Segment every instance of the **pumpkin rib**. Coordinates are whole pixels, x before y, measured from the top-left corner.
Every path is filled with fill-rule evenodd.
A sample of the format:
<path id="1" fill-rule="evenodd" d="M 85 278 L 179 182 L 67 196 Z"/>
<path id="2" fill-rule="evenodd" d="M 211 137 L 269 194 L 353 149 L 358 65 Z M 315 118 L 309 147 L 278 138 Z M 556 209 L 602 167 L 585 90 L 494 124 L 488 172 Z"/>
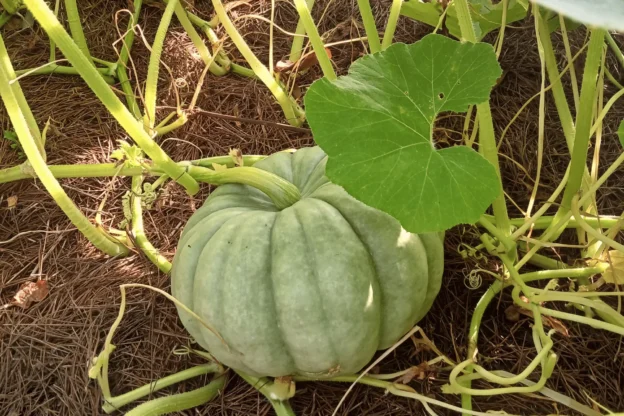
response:
<path id="1" fill-rule="evenodd" d="M 349 209 L 349 205 L 343 205 L 344 202 L 362 206 L 358 209 L 366 209 L 357 214 L 370 213 L 373 209 L 349 197 L 348 193 L 341 188 L 339 195 L 334 189 L 328 188 L 337 186 L 329 183 L 322 186 L 309 196 L 309 198 L 322 201 L 338 211 L 345 220 L 347 221 L 366 249 L 370 257 L 375 270 L 380 291 L 379 294 L 383 302 L 388 308 L 382 307 L 380 329 L 379 346 L 380 350 L 386 348 L 388 343 L 385 334 L 387 323 L 391 318 L 387 314 L 393 304 L 392 301 L 387 299 L 388 295 L 386 285 L 382 283 L 380 276 L 382 266 L 373 253 L 377 251 L 371 246 L 378 241 L 368 243 L 368 238 L 359 232 L 357 227 L 352 223 L 352 215 L 344 211 Z M 405 321 L 413 322 L 421 310 L 419 301 L 403 302 L 403 306 L 409 308 L 402 316 L 406 316 Z M 416 244 L 420 247 L 417 251 L 427 255 L 426 246 L 420 235 L 410 234 L 415 239 L 419 241 Z M 375 216 L 383 216 L 389 221 L 395 224 L 400 228 L 400 224 L 393 218 L 387 214 L 376 211 Z M 426 287 L 422 288 L 422 296 L 424 301 L 429 288 L 429 277 L 426 282 Z M 419 258 L 419 263 L 427 262 L 427 258 Z M 394 343 L 399 337 L 393 336 L 390 345 Z M 329 190 L 330 195 L 328 196 L 324 193 Z M 403 333 L 408 331 L 411 327 L 410 325 Z M 430 270 L 427 266 L 426 271 Z"/>
<path id="2" fill-rule="evenodd" d="M 213 310 L 215 315 L 210 323 L 213 327 L 217 328 L 231 351 L 228 354 L 232 359 L 237 361 L 237 368 L 246 371 L 251 371 L 251 367 L 246 364 L 243 353 L 234 348 L 228 340 L 224 330 L 228 328 L 223 323 L 223 313 L 224 309 L 223 304 L 224 282 L 222 278 L 216 286 L 211 287 L 211 290 L 218 290 L 219 294 L 216 297 L 217 301 L 209 305 L 211 310 Z M 199 256 L 200 258 L 204 257 L 204 253 L 209 249 L 210 242 L 221 232 L 228 227 L 241 224 L 235 224 L 249 217 L 253 218 L 256 212 L 252 210 L 234 216 L 225 221 L 206 242 Z M 203 289 L 196 287 L 204 280 L 198 277 L 202 272 L 199 267 L 205 266 L 198 260 L 193 274 L 194 286 L 194 292 L 191 297 L 195 304 L 195 295 L 205 293 Z M 211 267 L 219 267 L 221 271 L 225 270 L 230 262 L 231 251 L 226 251 L 226 255 L 219 258 L 219 264 L 211 264 Z M 211 339 L 217 340 L 212 334 L 200 326 L 199 330 L 205 344 L 209 344 Z M 203 305 L 198 305 L 200 312 Z M 220 273 L 226 277 L 227 273 Z M 200 314 L 205 317 L 205 313 Z"/>
<path id="3" fill-rule="evenodd" d="M 288 360 L 291 364 L 290 366 L 292 369 L 296 368 L 296 362 L 286 342 L 286 337 L 281 324 L 280 314 L 277 307 L 278 298 L 276 294 L 273 270 L 273 255 L 268 262 L 269 269 L 267 275 L 270 286 L 270 290 L 273 300 L 272 305 L 277 329 L 280 336 L 281 343 L 285 352 Z M 274 245 L 273 243 L 274 239 L 274 232 L 279 212 L 275 217 L 269 234 L 270 244 L 270 249 L 272 252 Z M 291 208 L 289 207 L 285 209 Z"/>
<path id="4" fill-rule="evenodd" d="M 362 360 L 362 351 L 368 351 L 372 354 L 377 349 L 381 320 L 381 310 L 379 300 L 380 290 L 375 268 L 366 247 L 354 232 L 351 226 L 334 206 L 324 201 L 309 197 L 305 203 L 297 206 L 298 218 L 305 233 L 305 242 L 314 260 L 313 269 L 316 274 L 316 286 L 321 294 L 320 306 L 327 321 L 327 335 L 333 348 L 339 367 L 333 366 L 318 376 L 324 377 L 339 369 L 344 372 L 356 372 L 367 362 Z M 326 245 L 320 243 L 315 234 L 319 232 L 314 226 L 315 220 L 320 217 L 328 219 L 326 224 L 344 235 L 345 239 L 337 240 L 342 242 L 340 247 L 352 254 L 342 257 L 338 262 L 347 274 L 337 273 L 328 278 L 319 276 L 324 257 L 319 258 L 319 253 L 327 254 Z M 335 298 L 329 304 L 324 300 L 328 293 L 328 285 L 333 285 L 333 281 L 347 282 L 346 292 L 332 292 L 341 294 L 337 305 Z M 356 258 L 362 273 L 348 274 L 352 271 L 343 268 Z M 351 308 L 343 309 L 343 305 L 357 305 L 348 299 L 358 300 L 362 309 L 358 311 Z M 361 287 L 359 292 L 351 291 L 357 286 Z M 354 258 L 352 250 L 356 250 L 358 256 Z M 354 299 L 353 293 L 359 293 Z M 335 315 L 329 315 L 329 310 Z"/>
<path id="5" fill-rule="evenodd" d="M 194 310 L 195 306 L 195 300 L 193 293 L 197 290 L 195 286 L 198 282 L 195 278 L 199 261 L 195 262 L 193 266 L 189 268 L 189 262 L 199 258 L 206 245 L 212 238 L 226 223 L 237 218 L 241 215 L 249 214 L 249 209 L 245 208 L 233 208 L 230 210 L 223 210 L 214 212 L 203 219 L 201 228 L 193 228 L 180 239 L 175 257 L 173 263 L 172 276 L 177 274 L 180 267 L 184 267 L 189 275 L 193 276 L 194 287 L 188 295 L 178 294 L 178 284 L 176 279 L 172 279 L 172 294 L 188 307 L 189 309 Z M 203 338 L 202 326 L 193 318 L 188 315 L 182 310 L 177 308 L 181 318 L 184 316 L 188 319 L 182 319 L 183 323 L 189 332 L 193 334 L 197 332 L 201 333 Z M 215 221 L 213 233 L 208 233 L 209 237 L 203 243 L 206 231 L 206 227 L 210 226 L 209 221 Z M 187 260 L 189 250 L 195 250 L 199 247 L 199 253 L 190 253 L 191 259 Z M 221 223 L 221 217 L 231 217 L 225 218 Z M 187 325 L 193 326 L 190 330 Z M 180 260 L 181 255 L 185 260 Z"/>
<path id="6" fill-rule="evenodd" d="M 298 223 L 306 247 L 308 248 L 307 253 L 310 253 L 313 258 L 313 265 L 317 264 L 316 254 L 313 250 L 299 214 L 296 206 L 292 206 L 294 216 Z M 320 286 L 318 271 L 316 267 L 312 267 L 315 279 L 315 285 L 320 302 L 320 308 L 322 311 L 323 321 L 328 329 L 330 326 L 328 316 L 324 303 Z M 329 344 L 333 350 L 331 352 L 338 365 L 340 360 L 340 359 L 332 336 L 328 336 Z"/>
<path id="7" fill-rule="evenodd" d="M 267 367 L 266 371 L 271 368 L 281 368 L 280 372 L 291 372 L 294 367 L 292 360 L 286 361 L 284 356 L 288 351 L 284 342 L 280 336 L 281 332 L 274 314 L 269 308 L 275 308 L 272 290 L 267 287 L 267 280 L 271 280 L 268 270 L 272 248 L 270 238 L 270 230 L 266 225 L 269 220 L 275 224 L 277 213 L 263 213 L 262 215 L 245 217 L 239 221 L 231 236 L 231 249 L 232 254 L 223 273 L 225 277 L 221 286 L 229 295 L 221 295 L 223 302 L 221 311 L 225 318 L 222 322 L 224 326 L 223 331 L 240 345 L 244 364 L 251 368 Z M 254 338 L 240 337 L 244 328 L 254 334 Z M 237 290 L 244 284 L 248 289 Z"/>

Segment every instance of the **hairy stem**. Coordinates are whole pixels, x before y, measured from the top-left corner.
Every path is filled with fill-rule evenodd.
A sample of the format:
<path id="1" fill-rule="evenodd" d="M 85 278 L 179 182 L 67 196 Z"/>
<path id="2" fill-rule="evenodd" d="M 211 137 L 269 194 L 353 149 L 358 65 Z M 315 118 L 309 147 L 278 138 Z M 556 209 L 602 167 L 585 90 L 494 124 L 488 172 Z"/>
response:
<path id="1" fill-rule="evenodd" d="M 608 44 L 622 68 L 624 68 L 624 54 L 615 41 L 610 33 L 606 32 L 605 36 Z"/>
<path id="2" fill-rule="evenodd" d="M 300 191 L 295 185 L 276 175 L 267 171 L 252 167 L 238 167 L 221 171 L 216 171 L 201 167 L 189 166 L 188 170 L 191 175 L 199 181 L 206 182 L 215 185 L 220 185 L 230 183 L 237 183 L 251 186 L 265 193 L 274 203 L 278 209 L 284 209 L 296 203 L 301 197 Z"/>
<path id="3" fill-rule="evenodd" d="M 479 148 L 480 152 L 495 168 L 500 181 L 500 172 L 497 148 L 493 123 L 489 101 L 484 103 L 477 105 L 477 113 L 479 120 Z M 458 0 L 455 2 L 462 35 L 469 42 L 476 43 L 477 41 L 467 0 Z M 510 226 L 504 194 L 502 191 L 492 204 L 496 222 L 496 226 L 506 234 L 510 234 Z"/>
<path id="4" fill-rule="evenodd" d="M 188 16 L 186 10 L 178 1 L 175 10 L 176 16 L 197 49 L 204 63 L 209 66 L 210 72 L 215 75 L 220 76 L 224 75 L 228 73 L 228 69 L 222 67 L 215 62 L 216 57 L 213 57 L 194 27 Z"/>
<path id="5" fill-rule="evenodd" d="M 387 23 L 383 38 L 381 45 L 381 49 L 384 50 L 388 48 L 392 44 L 398 21 L 400 14 L 402 4 L 404 0 L 393 0 L 391 6 L 390 12 Z"/>
<path id="6" fill-rule="evenodd" d="M 65 6 L 69 27 L 74 41 L 87 59 L 93 64 L 93 61 L 91 57 L 86 39 L 83 30 L 78 9 L 76 0 L 65 0 Z"/>
<path id="7" fill-rule="evenodd" d="M 159 71 L 160 65 L 160 60 L 164 43 L 171 20 L 176 7 L 180 2 L 177 0 L 170 0 L 167 5 L 163 14 L 152 45 L 145 87 L 145 101 L 144 105 L 145 109 L 144 124 L 146 131 L 151 132 L 155 126 L 156 120 L 156 103 Z"/>
<path id="8" fill-rule="evenodd" d="M 308 35 L 318 61 L 325 77 L 330 80 L 334 80 L 337 78 L 331 60 L 327 55 L 323 41 L 320 36 L 317 28 L 314 22 L 309 9 L 305 0 L 294 0 L 295 6 L 300 16 L 300 20 L 303 24 Z"/>
<path id="9" fill-rule="evenodd" d="M 192 378 L 211 373 L 223 374 L 223 369 L 218 364 L 210 363 L 196 366 L 191 368 L 160 379 L 142 386 L 127 393 L 122 394 L 118 396 L 107 398 L 105 403 L 102 407 L 105 413 L 109 414 L 117 410 L 126 405 L 156 392 L 170 386 Z M 221 374 L 219 377 L 224 378 Z"/>
<path id="10" fill-rule="evenodd" d="M 375 21 L 370 4 L 370 0 L 357 0 L 359 10 L 362 17 L 366 35 L 368 40 L 369 48 L 371 53 L 375 53 L 381 51 L 381 43 L 379 38 L 379 34 L 377 29 Z"/>
<path id="11" fill-rule="evenodd" d="M 592 29 L 589 44 L 584 71 L 580 97 L 580 104 L 576 124 L 576 130 L 569 176 L 560 207 L 553 222 L 558 223 L 564 214 L 570 210 L 572 198 L 581 188 L 583 176 L 587 170 L 586 162 L 589 146 L 593 112 L 596 95 L 596 81 L 601 60 L 605 31 L 601 29 Z M 556 239 L 560 235 L 564 228 L 555 229 L 552 239 Z"/>
<path id="12" fill-rule="evenodd" d="M 159 398 L 147 402 L 140 405 L 125 414 L 127 416 L 158 416 L 195 408 L 209 402 L 217 396 L 225 386 L 226 375 L 221 375 L 205 386 L 192 391 Z"/>
<path id="13" fill-rule="evenodd" d="M 275 412 L 276 416 L 296 416 L 288 401 L 288 397 L 280 397 L 281 388 L 275 389 L 275 383 L 271 382 L 268 378 L 259 378 L 251 376 L 237 370 L 237 374 L 267 398 L 271 403 Z"/>
<path id="14" fill-rule="evenodd" d="M 613 216 L 598 216 L 600 217 L 583 215 L 581 216 L 583 221 L 595 228 L 599 227 L 608 228 L 619 224 L 619 217 Z M 554 217 L 550 216 L 543 216 L 534 221 L 532 228 L 536 230 L 547 229 L 552 224 Z M 524 218 L 515 218 L 510 220 L 510 224 L 514 227 L 522 226 L 527 220 Z M 575 217 L 572 217 L 566 226 L 568 228 L 577 228 L 580 226 Z M 484 214 L 483 216 L 487 218 L 491 221 L 495 218 L 493 216 Z M 620 224 L 620 227 L 624 228 L 624 224 Z"/>
<path id="15" fill-rule="evenodd" d="M 127 176 L 148 175 L 155 175 L 160 176 L 165 172 L 161 167 L 157 165 L 150 167 L 120 167 L 113 163 L 103 163 L 101 164 L 50 165 L 48 167 L 55 178 L 71 178 Z M 22 165 L 0 170 L 0 184 L 19 180 L 36 178 L 36 174 L 29 165 Z M 211 167 L 214 163 L 231 167 L 236 166 L 230 156 L 218 156 L 187 162 L 181 162 L 177 164 L 184 169 L 191 165 L 207 167 Z M 248 167 L 267 157 L 260 155 L 251 155 L 247 156 L 243 156 L 244 166 Z"/>
<path id="16" fill-rule="evenodd" d="M 20 1 L 18 0 L 0 0 L 0 4 L 3 8 L 6 13 L 12 15 L 16 13 L 19 9 L 20 5 Z"/>
<path id="17" fill-rule="evenodd" d="M 16 70 L 16 75 L 20 77 L 52 74 L 73 75 L 79 75 L 79 72 L 74 67 L 68 66 L 63 66 L 55 64 L 50 64 L 37 68 Z M 96 68 L 96 70 L 108 84 L 114 84 L 115 80 L 112 76 L 111 72 L 109 68 Z"/>
<path id="18" fill-rule="evenodd" d="M 20 85 L 17 81 L 17 71 L 15 71 L 10 61 L 2 36 L 0 34 L 0 65 L 3 69 L 8 80 L 10 79 L 9 86 L 25 121 L 29 131 L 34 140 L 37 147 L 45 162 L 46 159 L 45 144 L 44 142 L 36 120 L 27 102 Z"/>
<path id="19" fill-rule="evenodd" d="M 302 19 L 300 18 L 297 24 L 295 32 L 297 36 L 294 37 L 291 46 L 291 50 L 289 58 L 290 62 L 297 62 L 301 58 L 306 31 Z M 309 10 L 313 10 L 312 9 L 316 0 L 306 0 L 306 4 Z"/>
<path id="20" fill-rule="evenodd" d="M 240 34 L 229 17 L 221 0 L 212 0 L 215 11 L 221 23 L 228 34 L 245 59 L 249 64 L 256 75 L 268 88 L 275 97 L 282 108 L 288 122 L 292 125 L 297 126 L 301 125 L 304 119 L 304 112 L 296 103 L 293 98 L 288 95 L 277 80 L 272 76 L 267 67 L 262 64 Z"/>
<path id="21" fill-rule="evenodd" d="M 134 5 L 135 7 L 127 27 L 126 33 L 122 40 L 123 46 L 118 60 L 117 75 L 122 89 L 124 93 L 129 110 L 138 121 L 142 118 L 141 111 L 136 99 L 132 85 L 130 82 L 127 72 L 127 64 L 129 60 L 131 49 L 133 45 L 135 36 L 134 30 L 139 18 L 142 7 L 142 0 L 134 0 Z"/>

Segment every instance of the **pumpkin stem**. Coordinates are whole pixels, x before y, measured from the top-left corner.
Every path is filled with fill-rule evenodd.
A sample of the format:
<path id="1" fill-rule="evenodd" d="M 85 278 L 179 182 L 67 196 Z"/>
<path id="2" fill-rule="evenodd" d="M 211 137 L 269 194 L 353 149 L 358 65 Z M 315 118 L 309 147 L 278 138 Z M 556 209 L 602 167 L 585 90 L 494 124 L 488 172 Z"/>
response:
<path id="1" fill-rule="evenodd" d="M 298 188 L 293 184 L 277 175 L 267 171 L 252 167 L 238 167 L 216 171 L 211 169 L 195 166 L 188 166 L 188 171 L 189 175 L 198 181 L 218 185 L 233 183 L 243 184 L 251 186 L 265 193 L 273 202 L 278 209 L 284 209 L 292 205 L 301 199 L 301 194 Z"/>

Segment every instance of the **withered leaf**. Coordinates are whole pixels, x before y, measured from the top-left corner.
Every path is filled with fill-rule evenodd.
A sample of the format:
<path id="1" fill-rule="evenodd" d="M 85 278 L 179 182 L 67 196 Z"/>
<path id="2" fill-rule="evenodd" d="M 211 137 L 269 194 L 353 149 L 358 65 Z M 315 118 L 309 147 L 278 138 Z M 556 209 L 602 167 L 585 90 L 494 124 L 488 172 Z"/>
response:
<path id="1" fill-rule="evenodd" d="M 240 111 L 238 105 L 239 104 L 235 104 L 234 108 L 233 109 L 233 115 L 238 118 L 240 115 Z M 237 127 L 241 127 L 242 125 L 243 124 L 239 121 L 235 121 L 235 123 Z"/>
<path id="2" fill-rule="evenodd" d="M 236 149 L 230 149 L 229 154 L 229 155 L 237 166 L 243 166 L 244 164 L 242 151 L 239 149 L 234 148 Z"/>
<path id="3" fill-rule="evenodd" d="M 279 73 L 291 70 L 294 67 L 295 63 L 289 60 L 285 60 L 283 61 L 278 61 L 274 68 L 275 72 Z"/>
<path id="4" fill-rule="evenodd" d="M 18 201 L 18 197 L 16 196 L 11 196 L 7 198 L 7 202 L 8 208 L 14 208 L 16 205 Z"/>
<path id="5" fill-rule="evenodd" d="M 407 384 L 415 379 L 420 380 L 424 380 L 429 376 L 431 372 L 431 368 L 426 361 L 418 365 L 411 367 L 407 372 L 400 377 L 395 380 L 395 383 Z"/>
<path id="6" fill-rule="evenodd" d="M 544 325 L 553 329 L 564 336 L 569 337 L 569 331 L 562 321 L 555 318 L 544 315 L 542 315 L 542 321 Z M 517 322 L 520 318 L 520 314 L 533 318 L 533 314 L 532 311 L 519 307 L 515 305 L 511 305 L 505 310 L 505 314 L 507 319 L 513 322 Z"/>
<path id="7" fill-rule="evenodd" d="M 302 57 L 300 60 L 299 69 L 301 71 L 306 70 L 319 63 L 315 53 L 314 52 L 310 52 Z M 325 48 L 325 50 L 329 59 L 333 58 L 331 52 L 329 48 Z"/>
<path id="8" fill-rule="evenodd" d="M 13 302 L 10 303 L 23 309 L 27 309 L 33 303 L 39 302 L 46 298 L 49 292 L 48 286 L 46 280 L 39 280 L 36 282 L 28 282 L 21 286 L 18 292 L 14 295 Z"/>
<path id="9" fill-rule="evenodd" d="M 299 71 L 304 71 L 318 64 L 318 60 L 316 55 L 313 51 L 304 55 L 298 62 L 299 63 L 298 68 Z M 275 72 L 279 72 L 278 73 L 290 71 L 295 67 L 296 63 L 289 60 L 285 60 L 283 61 L 279 61 L 275 66 Z M 325 48 L 327 55 L 331 60 L 332 54 L 330 48 Z"/>
<path id="10" fill-rule="evenodd" d="M 609 256 L 606 258 L 610 260 L 611 264 L 607 268 L 602 275 L 604 279 L 607 283 L 618 284 L 624 284 L 624 253 L 617 250 L 612 250 L 608 252 Z"/>

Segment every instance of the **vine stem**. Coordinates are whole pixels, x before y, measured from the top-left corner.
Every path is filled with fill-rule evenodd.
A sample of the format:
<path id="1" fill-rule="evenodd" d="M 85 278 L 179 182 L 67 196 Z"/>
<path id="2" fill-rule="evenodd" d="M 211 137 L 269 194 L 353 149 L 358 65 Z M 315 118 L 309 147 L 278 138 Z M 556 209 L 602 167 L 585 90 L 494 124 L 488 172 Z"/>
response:
<path id="1" fill-rule="evenodd" d="M 568 63 L 572 62 L 573 58 L 570 45 L 566 27 L 565 18 L 563 15 L 559 15 L 559 24 L 562 37 L 566 54 L 566 58 Z M 575 113 L 579 106 L 579 102 L 580 100 L 578 88 L 578 83 L 576 75 L 576 70 L 574 65 L 570 65 L 570 75 L 571 83 L 575 106 Z M 540 19 L 539 13 L 536 13 L 537 19 Z M 539 21 L 535 23 L 539 26 Z"/>
<path id="2" fill-rule="evenodd" d="M 365 30 L 366 35 L 368 40 L 369 48 L 371 53 L 376 53 L 381 51 L 381 43 L 379 38 L 379 34 L 377 29 L 375 21 L 370 4 L 370 0 L 357 0 L 358 7 L 362 18 Z"/>
<path id="3" fill-rule="evenodd" d="M 274 383 L 267 378 L 258 378 L 239 371 L 236 371 L 239 376 L 256 389 L 269 400 L 277 416 L 296 416 L 288 401 L 288 397 L 281 396 L 282 389 L 278 387 L 277 389 Z"/>
<path id="4" fill-rule="evenodd" d="M 35 118 L 27 102 L 20 85 L 17 81 L 17 74 L 9 60 L 8 52 L 6 49 L 2 36 L 0 34 L 0 58 L 5 60 L 7 62 L 0 63 L 9 81 L 8 87 L 10 88 L 27 125 L 29 131 L 34 140 L 37 147 L 44 160 L 46 159 L 46 154 L 42 136 Z"/>
<path id="5" fill-rule="evenodd" d="M 332 81 L 337 79 L 332 63 L 325 50 L 325 47 L 317 28 L 313 20 L 312 16 L 305 0 L 293 0 L 300 17 L 300 20 L 303 24 L 314 50 L 317 59 L 326 78 Z"/>
<path id="6" fill-rule="evenodd" d="M 594 228 L 598 227 L 609 228 L 618 225 L 619 229 L 624 229 L 624 224 L 620 224 L 620 218 L 615 216 L 589 216 L 581 214 L 582 220 Z M 553 221 L 553 216 L 542 216 L 532 223 L 532 228 L 535 230 L 540 230 L 548 228 Z M 510 220 L 510 222 L 513 227 L 518 227 L 524 225 L 527 220 L 524 218 L 515 218 Z M 580 225 L 576 218 L 577 217 L 572 217 L 566 226 L 569 228 L 578 228 Z M 495 218 L 490 215 L 484 214 L 483 216 L 491 221 Z"/>
<path id="7" fill-rule="evenodd" d="M 498 158 L 497 147 L 489 101 L 476 105 L 479 125 L 479 152 L 495 167 L 501 186 L 501 193 L 492 204 L 496 225 L 505 235 L 511 234 L 511 227 L 507 210 L 504 193 L 502 190 L 502 183 Z M 462 37 L 472 43 L 476 43 L 477 39 L 470 13 L 469 5 L 467 0 L 456 0 L 455 3 L 457 15 L 459 21 Z M 472 411 L 472 403 L 471 396 L 467 394 L 462 394 L 462 408 L 468 411 Z M 470 381 L 466 381 L 465 387 L 470 389 Z"/>
<path id="8" fill-rule="evenodd" d="M 93 60 L 90 54 L 87 42 L 84 34 L 78 9 L 76 0 L 65 0 L 65 6 L 68 22 L 72 36 L 72 37 L 79 48 L 92 65 L 94 65 Z"/>
<path id="9" fill-rule="evenodd" d="M 398 21 L 400 14 L 402 4 L 404 0 L 393 0 L 391 6 L 390 12 L 387 23 L 383 38 L 381 45 L 381 50 L 385 50 L 392 44 Z"/>
<path id="10" fill-rule="evenodd" d="M 138 166 L 120 167 L 114 163 L 104 163 L 100 164 L 51 165 L 47 166 L 55 178 L 71 178 L 128 176 L 147 175 L 161 175 L 165 172 L 159 165 L 139 167 Z M 22 164 L 6 169 L 0 170 L 0 184 L 19 180 L 36 178 L 36 174 L 29 165 Z M 231 168 L 236 165 L 230 156 L 217 156 L 197 160 L 180 162 L 177 164 L 184 169 L 192 165 L 196 166 L 211 167 L 214 163 Z M 259 155 L 247 155 L 243 156 L 244 166 L 250 167 L 267 156 Z"/>
<path id="11" fill-rule="evenodd" d="M 220 185 L 230 183 L 244 184 L 258 189 L 266 194 L 273 202 L 278 209 L 284 209 L 296 203 L 301 197 L 300 191 L 296 186 L 277 175 L 267 171 L 252 167 L 237 167 L 220 171 L 194 166 L 188 166 L 189 173 L 199 181 L 206 182 L 215 185 Z"/>
<path id="12" fill-rule="evenodd" d="M 583 76 L 580 98 L 580 103 L 576 123 L 576 129 L 569 176 L 560 207 L 555 216 L 554 223 L 558 223 L 566 212 L 570 210 L 573 196 L 581 189 L 582 180 L 587 168 L 586 163 L 589 146 L 593 112 L 596 95 L 596 82 L 601 59 L 606 30 L 592 28 Z M 551 238 L 555 239 L 560 235 L 564 228 L 557 228 Z"/>
<path id="13" fill-rule="evenodd" d="M 170 177 L 182 185 L 189 194 L 193 195 L 199 191 L 199 185 L 161 149 L 143 129 L 142 123 L 138 122 L 101 77 L 97 71 L 72 40 L 47 5 L 44 0 L 22 0 L 32 14 L 49 36 L 54 39 L 59 48 L 100 100 L 131 137 L 152 160 L 163 168 Z"/>
<path id="14" fill-rule="evenodd" d="M 160 67 L 160 60 L 164 43 L 170 23 L 176 7 L 180 2 L 177 0 L 169 0 L 163 14 L 152 45 L 145 87 L 145 103 L 144 126 L 147 132 L 152 132 L 156 122 L 156 105 L 159 69 Z"/>
<path id="15" fill-rule="evenodd" d="M 581 205 L 589 201 L 600 186 L 602 186 L 606 181 L 624 162 L 624 152 L 615 160 L 596 182 L 593 182 L 587 193 L 583 194 L 579 202 Z M 541 241 L 550 241 L 551 238 L 555 231 L 565 226 L 568 221 L 573 215 L 571 211 L 567 211 L 558 223 L 553 222 L 554 226 L 549 227 L 540 238 Z M 542 247 L 538 245 L 534 245 L 516 265 L 516 269 L 520 269 L 525 264 L 530 261 L 531 257 Z"/>
<path id="16" fill-rule="evenodd" d="M 214 363 L 210 363 L 196 366 L 180 372 L 160 379 L 152 382 L 126 393 L 113 397 L 105 397 L 105 403 L 102 408 L 105 413 L 109 414 L 117 410 L 126 405 L 165 388 L 183 381 L 203 375 L 211 373 L 223 373 L 223 368 Z"/>
<path id="17" fill-rule="evenodd" d="M 51 74 L 74 75 L 79 75 L 79 72 L 74 67 L 57 65 L 58 64 L 49 64 L 37 68 L 16 70 L 16 75 L 19 77 Z M 112 72 L 107 68 L 96 68 L 96 70 L 108 84 L 114 84 L 115 82 L 114 78 L 110 76 Z"/>
<path id="18" fill-rule="evenodd" d="M 497 148 L 491 112 L 489 101 L 477 105 L 477 113 L 479 120 L 479 150 L 484 157 L 495 167 L 502 188 L 502 184 L 498 159 Z M 467 0 L 456 0 L 455 4 L 462 35 L 466 40 L 476 44 L 477 40 L 473 25 Z M 496 198 L 492 204 L 497 227 L 502 230 L 505 234 L 509 234 L 511 229 L 504 194 L 501 190 L 501 194 Z"/>
<path id="19" fill-rule="evenodd" d="M 216 57 L 213 57 L 194 27 L 188 16 L 187 12 L 179 1 L 176 0 L 175 13 L 177 18 L 192 41 L 204 63 L 209 66 L 209 69 L 211 73 L 217 76 L 221 76 L 228 73 L 228 68 L 225 68 L 216 63 Z"/>
<path id="20" fill-rule="evenodd" d="M 611 34 L 607 32 L 605 35 L 608 44 L 615 56 L 620 65 L 624 68 L 624 54 L 615 41 Z"/>
<path id="21" fill-rule="evenodd" d="M 142 174 L 132 177 L 131 190 L 131 196 L 130 200 L 132 217 L 131 220 L 132 224 L 131 231 L 137 245 L 154 265 L 155 264 L 163 273 L 167 274 L 170 272 L 172 265 L 151 243 L 145 234 L 144 228 L 142 202 L 143 188 L 142 190 L 143 178 Z"/>
<path id="22" fill-rule="evenodd" d="M 126 255 L 128 251 L 126 247 L 95 227 L 75 205 L 48 169 L 43 155 L 40 151 L 30 129 L 23 112 L 14 93 L 14 89 L 19 87 L 19 83 L 10 84 L 9 74 L 14 73 L 3 41 L 0 36 L 0 94 L 23 149 L 32 168 L 54 200 L 80 232 L 99 249 L 112 256 Z"/>
<path id="23" fill-rule="evenodd" d="M 298 61 L 301 57 L 303 49 L 303 44 L 305 37 L 306 31 L 302 19 L 300 18 L 297 25 L 295 32 L 296 36 L 293 38 L 289 60 L 294 63 Z M 313 10 L 312 9 L 316 0 L 306 0 L 306 3 L 309 10 Z"/>
<path id="24" fill-rule="evenodd" d="M 255 74 L 268 88 L 275 97 L 282 108 L 288 122 L 294 126 L 299 126 L 303 123 L 304 117 L 304 112 L 296 103 L 293 98 L 288 95 L 277 80 L 272 76 L 267 67 L 262 64 L 240 34 L 229 17 L 221 0 L 212 0 L 215 11 L 221 23 L 235 45 L 248 63 Z"/>
<path id="25" fill-rule="evenodd" d="M 125 414 L 127 416 L 152 416 L 163 415 L 181 411 L 191 409 L 209 402 L 217 396 L 225 386 L 226 375 L 219 375 L 206 386 L 187 392 L 172 395 L 151 400 L 136 407 Z"/>
<path id="26" fill-rule="evenodd" d="M 130 53 L 135 39 L 135 26 L 137 25 L 142 7 L 142 0 L 134 0 L 134 5 L 135 7 L 127 26 L 126 34 L 122 39 L 123 46 L 118 60 L 117 71 L 117 75 L 122 89 L 125 95 L 127 104 L 130 111 L 138 121 L 142 118 L 141 110 L 138 104 L 131 84 L 127 72 L 127 64 L 130 57 Z"/>
<path id="27" fill-rule="evenodd" d="M 0 14 L 0 28 L 1 28 L 13 18 L 13 15 L 12 15 L 5 10 Z"/>
<path id="28" fill-rule="evenodd" d="M 0 0 L 0 3 L 7 14 L 11 15 L 15 14 L 19 10 L 20 2 L 17 0 Z"/>

